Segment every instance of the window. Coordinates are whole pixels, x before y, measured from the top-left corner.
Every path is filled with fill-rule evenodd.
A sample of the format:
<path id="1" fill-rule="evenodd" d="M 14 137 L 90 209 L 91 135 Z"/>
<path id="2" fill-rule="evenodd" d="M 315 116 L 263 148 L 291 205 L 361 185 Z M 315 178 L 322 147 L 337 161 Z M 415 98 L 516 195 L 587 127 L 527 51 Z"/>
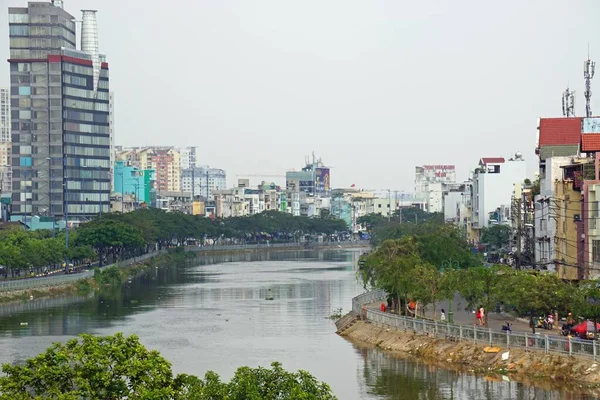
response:
<path id="1" fill-rule="evenodd" d="M 593 240 L 592 243 L 593 246 L 592 251 L 593 262 L 596 263 L 600 263 L 600 240 Z"/>
<path id="2" fill-rule="evenodd" d="M 29 15 L 25 13 L 24 14 L 20 14 L 14 13 L 16 14 L 9 14 L 9 24 L 14 24 L 12 23 L 19 24 L 25 24 L 29 23 Z"/>
<path id="3" fill-rule="evenodd" d="M 22 120 L 25 119 L 31 119 L 31 111 L 29 110 L 19 110 L 18 114 L 18 118 Z"/>
<path id="4" fill-rule="evenodd" d="M 20 157 L 20 164 L 18 164 L 22 167 L 31 167 L 32 165 L 32 157 Z"/>
<path id="5" fill-rule="evenodd" d="M 10 25 L 9 30 L 9 36 L 29 36 L 30 33 L 29 26 L 25 25 Z"/>
<path id="6" fill-rule="evenodd" d="M 21 95 L 25 96 L 26 95 L 31 95 L 31 87 L 29 86 L 20 86 L 18 90 L 18 94 Z"/>

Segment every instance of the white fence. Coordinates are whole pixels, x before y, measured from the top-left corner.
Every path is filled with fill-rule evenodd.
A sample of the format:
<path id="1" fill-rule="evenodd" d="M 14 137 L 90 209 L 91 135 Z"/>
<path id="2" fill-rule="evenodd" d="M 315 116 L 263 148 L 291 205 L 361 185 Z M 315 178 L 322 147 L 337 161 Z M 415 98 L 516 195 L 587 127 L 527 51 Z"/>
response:
<path id="1" fill-rule="evenodd" d="M 458 325 L 397 315 L 372 309 L 366 309 L 366 319 L 374 324 L 399 330 L 411 331 L 449 340 L 466 341 L 494 346 L 501 346 L 507 348 L 521 348 L 527 350 L 539 350 L 548 353 L 558 353 L 571 356 L 585 356 L 596 360 L 598 353 L 598 345 L 595 340 L 586 340 L 552 335 L 530 334 L 523 332 L 508 332 L 473 326 Z M 380 291 L 375 291 L 358 296 L 353 299 L 353 311 L 360 315 L 361 309 L 365 305 L 385 298 L 385 294 Z"/>

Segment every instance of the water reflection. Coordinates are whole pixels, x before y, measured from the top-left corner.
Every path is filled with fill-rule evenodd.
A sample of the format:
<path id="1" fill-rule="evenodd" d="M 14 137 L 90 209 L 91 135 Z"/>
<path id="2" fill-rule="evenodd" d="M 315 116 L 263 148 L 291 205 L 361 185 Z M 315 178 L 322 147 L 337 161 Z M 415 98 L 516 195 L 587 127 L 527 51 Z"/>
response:
<path id="1" fill-rule="evenodd" d="M 498 400 L 504 399 L 525 400 L 533 399 L 546 400 L 583 400 L 598 399 L 594 395 L 546 389 L 508 380 L 507 378 L 465 374 L 450 370 L 443 369 L 415 360 L 398 357 L 392 357 L 376 349 L 356 346 L 356 351 L 361 356 L 363 363 L 358 369 L 359 373 L 359 380 L 364 383 L 363 389 L 368 395 L 381 399 L 419 399 L 428 400 L 475 399 Z"/>

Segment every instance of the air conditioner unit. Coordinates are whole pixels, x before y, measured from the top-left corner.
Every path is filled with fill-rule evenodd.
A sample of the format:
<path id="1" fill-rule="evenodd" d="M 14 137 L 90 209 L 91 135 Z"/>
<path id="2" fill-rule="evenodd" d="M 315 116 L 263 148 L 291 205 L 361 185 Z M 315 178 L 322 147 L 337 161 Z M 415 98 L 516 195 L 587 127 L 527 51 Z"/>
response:
<path id="1" fill-rule="evenodd" d="M 580 222 L 581 220 L 581 216 L 579 214 L 575 214 L 574 217 L 574 221 L 576 222 Z"/>

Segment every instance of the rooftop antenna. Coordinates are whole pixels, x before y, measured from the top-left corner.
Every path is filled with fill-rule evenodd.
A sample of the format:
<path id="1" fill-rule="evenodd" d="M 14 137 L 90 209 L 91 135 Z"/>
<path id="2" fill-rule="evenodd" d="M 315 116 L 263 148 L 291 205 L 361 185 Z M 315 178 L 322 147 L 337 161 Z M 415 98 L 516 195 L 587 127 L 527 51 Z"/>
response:
<path id="1" fill-rule="evenodd" d="M 586 117 L 592 117 L 591 103 L 590 105 L 592 92 L 591 91 L 591 80 L 594 76 L 595 70 L 595 62 L 590 60 L 589 53 L 589 42 L 588 45 L 588 59 L 584 63 L 584 68 L 585 90 L 584 94 L 586 101 Z"/>
<path id="2" fill-rule="evenodd" d="M 562 109 L 564 117 L 571 117 L 575 116 L 575 91 L 571 91 L 568 86 L 567 89 L 563 92 L 562 97 Z"/>

